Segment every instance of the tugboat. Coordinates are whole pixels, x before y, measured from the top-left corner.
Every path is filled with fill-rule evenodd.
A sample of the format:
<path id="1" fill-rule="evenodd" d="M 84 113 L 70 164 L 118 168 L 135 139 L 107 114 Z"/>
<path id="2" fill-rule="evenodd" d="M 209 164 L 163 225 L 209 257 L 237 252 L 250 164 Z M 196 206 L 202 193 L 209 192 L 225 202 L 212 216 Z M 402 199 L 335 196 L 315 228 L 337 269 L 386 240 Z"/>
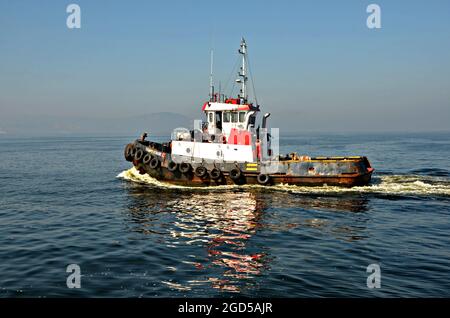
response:
<path id="1" fill-rule="evenodd" d="M 125 146 L 124 155 L 126 160 L 133 163 L 134 167 L 142 174 L 147 174 L 155 179 L 177 185 L 192 186 L 240 185 L 257 184 L 265 186 L 281 184 L 308 186 L 340 186 L 347 187 L 368 185 L 374 170 L 365 156 L 321 157 L 300 156 L 296 153 L 279 156 L 278 147 L 277 129 L 267 129 L 267 120 L 271 113 L 266 113 L 262 118 L 261 126 L 256 129 L 256 121 L 261 107 L 249 101 L 247 87 L 248 58 L 246 41 L 242 38 L 239 51 L 242 61 L 237 81 L 241 87 L 237 98 L 230 98 L 219 92 L 215 94 L 212 77 L 212 61 L 211 65 L 209 101 L 204 103 L 202 109 L 207 121 L 195 121 L 193 130 L 183 129 L 174 129 L 170 142 L 160 143 L 146 140 L 146 132 L 140 138 Z"/>

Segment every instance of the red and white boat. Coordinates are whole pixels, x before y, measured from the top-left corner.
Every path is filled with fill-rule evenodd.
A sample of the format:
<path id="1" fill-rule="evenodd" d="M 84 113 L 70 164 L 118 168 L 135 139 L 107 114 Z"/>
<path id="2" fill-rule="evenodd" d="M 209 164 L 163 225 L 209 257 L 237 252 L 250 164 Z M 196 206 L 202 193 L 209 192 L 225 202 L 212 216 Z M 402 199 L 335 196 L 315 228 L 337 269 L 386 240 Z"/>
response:
<path id="1" fill-rule="evenodd" d="M 220 93 L 215 93 L 211 74 L 210 93 L 209 100 L 203 104 L 202 111 L 205 116 L 205 121 L 196 121 L 193 130 L 183 129 L 174 130 L 170 141 L 163 144 L 147 140 L 145 135 L 126 146 L 124 154 L 126 160 L 132 162 L 135 168 L 142 174 L 147 174 L 159 180 L 174 184 L 190 186 L 212 186 L 230 184 L 258 184 L 263 185 L 286 184 L 316 186 L 328 185 L 333 186 L 366 186 L 370 181 L 373 170 L 367 158 L 363 156 L 319 157 L 298 156 L 295 152 L 288 155 L 279 155 L 278 148 L 277 130 L 269 130 L 267 126 L 268 112 L 263 116 L 261 125 L 257 127 L 257 120 L 260 113 L 260 106 L 251 102 L 248 97 L 247 84 L 248 59 L 246 41 L 242 39 L 239 51 L 242 61 L 236 82 L 240 85 L 239 94 L 233 98 L 227 97 Z"/>

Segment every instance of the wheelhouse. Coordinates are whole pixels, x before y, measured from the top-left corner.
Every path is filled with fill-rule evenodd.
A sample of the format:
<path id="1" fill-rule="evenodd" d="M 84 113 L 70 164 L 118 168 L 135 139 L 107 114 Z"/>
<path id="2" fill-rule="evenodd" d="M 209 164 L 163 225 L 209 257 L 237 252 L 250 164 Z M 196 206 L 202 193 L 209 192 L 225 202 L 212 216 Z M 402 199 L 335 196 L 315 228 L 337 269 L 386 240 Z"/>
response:
<path id="1" fill-rule="evenodd" d="M 232 103 L 236 100 L 230 100 L 228 99 L 223 102 L 209 102 L 205 103 L 203 110 L 206 116 L 207 122 L 207 130 L 209 134 L 223 134 L 227 139 L 230 135 L 233 129 L 241 131 L 242 130 L 248 131 L 255 126 L 257 112 L 259 111 L 259 107 L 248 104 L 242 104 Z"/>

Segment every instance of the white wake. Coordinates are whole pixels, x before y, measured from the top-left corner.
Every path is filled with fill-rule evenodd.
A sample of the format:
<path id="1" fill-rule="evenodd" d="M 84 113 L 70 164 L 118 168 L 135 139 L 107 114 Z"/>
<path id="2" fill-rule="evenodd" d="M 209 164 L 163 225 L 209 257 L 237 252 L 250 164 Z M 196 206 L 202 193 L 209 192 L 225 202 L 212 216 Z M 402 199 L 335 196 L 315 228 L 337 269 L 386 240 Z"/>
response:
<path id="1" fill-rule="evenodd" d="M 206 187 L 191 187 L 174 185 L 159 181 L 151 177 L 147 174 L 141 175 L 134 167 L 120 173 L 117 177 L 126 180 L 162 188 L 170 188 L 205 191 L 205 189 L 209 191 L 214 190 L 227 190 L 241 188 L 254 188 L 265 189 L 275 191 L 286 191 L 291 193 L 308 194 L 312 194 L 367 193 L 390 195 L 414 195 L 431 196 L 435 195 L 444 196 L 450 196 L 450 179 L 446 177 L 438 177 L 415 175 L 395 175 L 374 177 L 372 184 L 365 186 L 346 188 L 331 186 L 322 186 L 314 187 L 290 185 L 280 185 L 268 187 L 257 185 L 245 185 L 241 186 L 235 185 L 229 185 Z"/>

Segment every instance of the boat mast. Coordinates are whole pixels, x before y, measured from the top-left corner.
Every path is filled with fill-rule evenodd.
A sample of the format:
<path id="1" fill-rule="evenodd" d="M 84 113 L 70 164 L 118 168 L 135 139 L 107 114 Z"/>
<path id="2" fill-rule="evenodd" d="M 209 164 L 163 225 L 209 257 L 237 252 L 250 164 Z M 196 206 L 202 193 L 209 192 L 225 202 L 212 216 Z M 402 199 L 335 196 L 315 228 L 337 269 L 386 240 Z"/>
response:
<path id="1" fill-rule="evenodd" d="M 210 102 L 213 102 L 214 100 L 214 94 L 213 77 L 213 50 L 211 50 L 210 53 Z"/>
<path id="2" fill-rule="evenodd" d="M 236 82 L 241 83 L 240 97 L 243 99 L 244 103 L 247 102 L 247 97 L 248 99 L 247 92 L 246 83 L 248 79 L 246 75 L 246 68 L 247 50 L 247 46 L 244 38 L 242 38 L 240 46 L 239 52 L 242 56 L 242 63 L 241 70 L 238 74 L 240 78 L 236 80 L 238 81 Z"/>

